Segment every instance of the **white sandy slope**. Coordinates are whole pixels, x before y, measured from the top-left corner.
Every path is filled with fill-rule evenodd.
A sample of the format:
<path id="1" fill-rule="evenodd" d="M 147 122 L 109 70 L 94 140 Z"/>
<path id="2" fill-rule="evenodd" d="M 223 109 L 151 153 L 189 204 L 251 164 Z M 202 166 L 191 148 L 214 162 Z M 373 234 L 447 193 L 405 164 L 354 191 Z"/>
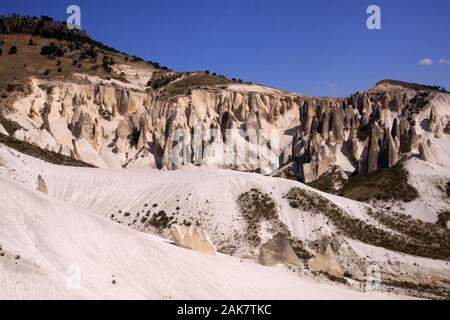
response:
<path id="1" fill-rule="evenodd" d="M 395 298 L 389 295 L 378 293 L 361 293 L 338 285 L 317 282 L 281 267 L 270 268 L 261 266 L 255 263 L 224 255 L 210 256 L 177 247 L 166 240 L 135 231 L 108 220 L 76 205 L 59 200 L 35 190 L 23 181 L 11 179 L 14 175 L 5 176 L 8 171 L 2 171 L 0 178 L 0 243 L 6 255 L 0 258 L 0 299 L 198 299 L 362 299 Z M 80 271 L 80 289 L 74 289 L 68 285 L 75 269 Z M 53 166 L 55 170 L 60 169 L 62 174 L 80 169 Z M 26 157 L 22 155 L 17 161 L 23 164 Z M 96 168 L 89 172 L 94 177 Z"/>
<path id="2" fill-rule="evenodd" d="M 138 231 L 149 233 L 156 233 L 150 228 L 144 228 L 141 219 L 146 212 L 150 211 L 152 215 L 163 209 L 169 216 L 174 212 L 179 224 L 185 219 L 192 222 L 199 221 L 218 248 L 236 248 L 236 251 L 224 250 L 238 257 L 247 255 L 252 248 L 246 245 L 246 223 L 236 206 L 236 199 L 241 193 L 257 188 L 269 194 L 275 200 L 280 220 L 287 226 L 291 233 L 307 245 L 311 241 L 327 236 L 332 236 L 336 231 L 324 215 L 314 215 L 291 207 L 283 196 L 293 186 L 317 192 L 345 210 L 351 216 L 384 229 L 386 228 L 366 214 L 366 204 L 317 191 L 295 181 L 267 177 L 256 174 L 210 168 L 187 168 L 174 171 L 142 170 L 122 170 L 79 168 L 56 166 L 22 154 L 0 145 L 0 175 L 17 182 L 32 190 L 37 189 L 37 177 L 40 173 L 45 179 L 50 197 L 74 207 L 109 219 L 113 213 L 115 220 Z M 353 266 L 360 259 L 376 264 L 386 272 L 396 274 L 400 269 L 403 275 L 421 275 L 435 279 L 448 278 L 450 271 L 448 262 L 407 255 L 347 239 L 343 246 L 350 248 L 341 252 L 341 264 Z M 263 242 L 271 238 L 272 234 L 263 224 L 260 235 Z M 363 277 L 365 271 L 364 266 L 358 273 Z M 170 234 L 162 233 L 164 237 L 170 239 Z M 314 253 L 314 248 L 309 248 L 310 252 Z M 257 250 L 251 253 L 257 255 Z"/>
<path id="3" fill-rule="evenodd" d="M 382 228 L 377 222 L 367 215 L 364 204 L 317 191 L 295 181 L 264 176 L 259 174 L 225 170 L 212 167 L 186 168 L 173 171 L 145 170 L 123 170 L 76 168 L 54 166 L 0 146 L 0 155 L 6 163 L 0 170 L 1 174 L 17 180 L 34 189 L 37 185 L 37 175 L 42 174 L 47 184 L 49 195 L 78 207 L 108 218 L 114 215 L 114 219 L 139 231 L 145 230 L 140 222 L 143 215 L 150 210 L 152 215 L 163 209 L 170 216 L 173 212 L 179 223 L 184 221 L 199 222 L 204 226 L 218 247 L 237 247 L 235 255 L 244 255 L 248 253 L 247 247 L 237 238 L 247 233 L 246 224 L 236 204 L 236 197 L 254 187 L 270 195 L 276 203 L 280 219 L 296 237 L 302 240 L 314 240 L 333 233 L 331 227 L 323 215 L 314 215 L 292 208 L 283 197 L 292 187 L 303 188 L 320 194 L 341 207 L 352 216 Z M 262 241 L 268 241 L 273 235 L 269 233 L 262 233 Z"/>
<path id="4" fill-rule="evenodd" d="M 438 219 L 438 213 L 450 210 L 450 199 L 446 196 L 445 189 L 446 184 L 450 181 L 450 167 L 440 165 L 422 161 L 417 158 L 412 158 L 406 162 L 406 168 L 409 174 L 409 181 L 418 191 L 419 198 L 410 203 L 402 204 L 406 211 L 415 218 L 428 222 L 435 223 Z"/>

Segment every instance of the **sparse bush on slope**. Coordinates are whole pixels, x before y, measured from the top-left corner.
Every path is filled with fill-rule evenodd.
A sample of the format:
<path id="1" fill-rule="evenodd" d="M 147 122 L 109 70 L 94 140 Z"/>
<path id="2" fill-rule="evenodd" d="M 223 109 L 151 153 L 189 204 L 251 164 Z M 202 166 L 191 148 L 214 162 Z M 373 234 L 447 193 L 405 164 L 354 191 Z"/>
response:
<path id="1" fill-rule="evenodd" d="M 319 190 L 328 193 L 336 194 L 342 186 L 344 186 L 347 182 L 347 181 L 338 170 L 337 166 L 333 166 L 330 170 L 321 176 L 316 180 L 309 183 L 306 185 Z"/>
<path id="2" fill-rule="evenodd" d="M 28 155 L 57 165 L 71 166 L 78 167 L 94 167 L 93 165 L 83 162 L 61 154 L 51 151 L 40 148 L 38 146 L 7 136 L 0 133 L 0 143 L 5 145 L 20 152 Z"/>
<path id="3" fill-rule="evenodd" d="M 196 74 L 191 74 L 187 76 L 183 79 L 175 82 L 173 82 L 167 85 L 166 94 L 170 96 L 180 95 L 187 94 L 191 90 L 200 88 L 204 88 L 210 86 L 223 85 L 231 83 L 230 80 L 220 77 L 206 74 L 202 73 L 198 73 Z"/>
<path id="4" fill-rule="evenodd" d="M 444 228 L 438 224 L 430 223 L 415 219 L 405 215 L 392 212 L 375 211 L 368 208 L 367 213 L 379 222 L 389 228 L 428 245 L 432 249 L 440 250 L 441 249 L 445 249 L 450 252 L 450 231 L 446 227 Z M 443 218 L 445 218 L 445 212 L 444 214 Z"/>
<path id="5" fill-rule="evenodd" d="M 160 229 L 165 229 L 171 226 L 174 222 L 174 217 L 170 216 L 172 217 L 167 216 L 166 212 L 162 210 L 152 216 L 148 221 L 146 226 L 151 225 L 156 228 L 162 230 Z"/>
<path id="6" fill-rule="evenodd" d="M 414 201 L 418 196 L 417 190 L 409 184 L 407 171 L 401 163 L 400 163 L 393 167 L 388 169 L 382 169 L 369 173 L 356 175 L 349 178 L 349 179 L 337 193 L 338 195 L 355 200 L 365 202 L 372 200 L 390 201 L 391 200 L 400 200 L 406 202 Z"/>
<path id="7" fill-rule="evenodd" d="M 420 222 L 416 222 L 409 229 L 405 224 L 412 221 L 398 220 L 398 221 L 370 212 L 379 222 L 394 230 L 404 233 L 405 234 L 399 234 L 378 228 L 361 220 L 349 216 L 345 211 L 329 200 L 315 193 L 298 188 L 292 188 L 284 197 L 287 199 L 291 207 L 296 208 L 316 214 L 323 214 L 329 219 L 338 230 L 348 237 L 372 245 L 409 254 L 431 258 L 449 260 L 450 258 L 450 244 L 447 240 L 450 235 L 441 228 L 435 229 L 427 224 L 426 226 Z M 431 229 L 434 232 L 438 232 L 438 234 L 429 233 Z M 420 228 L 420 230 L 415 230 L 415 228 Z"/>
<path id="8" fill-rule="evenodd" d="M 438 214 L 438 219 L 437 224 L 443 228 L 447 228 L 447 224 L 450 220 L 450 211 L 443 211 Z M 450 239 L 449 237 L 447 240 Z"/>
<path id="9" fill-rule="evenodd" d="M 18 51 L 17 46 L 13 45 L 14 46 L 11 46 L 8 52 L 8 54 L 13 55 L 13 54 L 17 54 Z"/>
<path id="10" fill-rule="evenodd" d="M 260 191 L 259 189 L 254 188 L 249 191 L 241 194 L 237 199 L 237 203 L 240 211 L 247 224 L 247 237 L 253 244 L 258 245 L 261 240 L 259 234 L 259 229 L 261 221 L 276 219 L 278 216 L 275 201 L 267 194 Z"/>
<path id="11" fill-rule="evenodd" d="M 54 44 L 50 44 L 42 47 L 40 53 L 41 55 L 50 56 L 54 56 L 61 57 L 64 55 L 64 51 L 58 46 Z"/>

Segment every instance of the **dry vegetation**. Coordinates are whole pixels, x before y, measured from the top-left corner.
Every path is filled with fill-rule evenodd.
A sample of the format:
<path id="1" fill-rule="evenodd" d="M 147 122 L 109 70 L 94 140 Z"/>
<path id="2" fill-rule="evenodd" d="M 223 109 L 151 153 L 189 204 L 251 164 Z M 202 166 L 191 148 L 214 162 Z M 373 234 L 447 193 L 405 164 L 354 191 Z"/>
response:
<path id="1" fill-rule="evenodd" d="M 253 244 L 258 245 L 261 240 L 259 234 L 259 229 L 261 221 L 267 221 L 277 219 L 278 216 L 275 201 L 267 194 L 260 191 L 259 189 L 253 188 L 250 191 L 243 193 L 238 197 L 237 202 L 239 209 L 244 218 L 247 223 L 247 237 Z"/>
<path id="2" fill-rule="evenodd" d="M 150 225 L 160 230 L 169 228 L 171 225 L 175 223 L 174 218 L 173 216 L 167 216 L 166 212 L 162 210 L 152 216 L 148 221 L 145 226 L 146 228 L 149 224 Z"/>
<path id="3" fill-rule="evenodd" d="M 393 212 L 383 211 L 375 211 L 370 209 L 366 212 L 379 222 L 391 229 L 403 234 L 424 244 L 428 245 L 430 250 L 439 252 L 442 256 L 446 255 L 446 259 L 450 259 L 450 242 L 448 241 L 450 238 L 450 230 L 437 224 L 429 223 L 419 220 L 410 218 L 411 217 Z"/>
<path id="4" fill-rule="evenodd" d="M 289 242 L 292 248 L 299 258 L 306 260 L 313 256 L 306 250 L 303 242 L 292 236 L 287 227 L 279 220 L 275 201 L 271 198 L 269 194 L 263 193 L 260 189 L 253 188 L 250 191 L 243 193 L 238 197 L 237 202 L 239 210 L 247 224 L 247 229 L 246 236 L 247 238 L 253 246 L 258 247 L 261 243 L 261 239 L 259 234 L 261 222 L 265 221 L 270 223 L 267 227 L 267 231 L 275 235 L 276 234 L 281 233 Z"/>
<path id="5" fill-rule="evenodd" d="M 311 187 L 322 191 L 328 193 L 336 194 L 347 182 L 347 181 L 338 170 L 337 166 L 333 166 L 329 171 L 321 176 L 316 180 L 307 184 L 307 185 Z"/>
<path id="6" fill-rule="evenodd" d="M 407 291 L 407 293 L 413 296 L 417 296 L 421 298 L 442 299 L 449 299 L 450 295 L 450 290 L 446 287 L 439 284 L 433 283 L 428 283 L 408 281 L 404 281 L 392 278 L 388 279 L 383 279 L 381 284 L 397 289 L 399 288 Z"/>
<path id="7" fill-rule="evenodd" d="M 93 165 L 83 162 L 61 154 L 40 148 L 37 146 L 24 141 L 18 140 L 4 135 L 0 133 L 0 143 L 5 145 L 22 153 L 54 164 L 59 165 L 79 167 L 94 167 Z"/>
<path id="8" fill-rule="evenodd" d="M 433 91 L 439 91 L 446 92 L 445 88 L 442 87 L 437 85 L 432 86 L 420 84 L 404 82 L 403 81 L 386 79 L 379 82 L 376 84 L 386 84 L 397 85 L 408 88 L 413 90 L 422 91 L 420 90 L 428 91 L 432 90 Z"/>
<path id="9" fill-rule="evenodd" d="M 389 201 L 394 200 L 400 200 L 406 202 L 412 201 L 418 197 L 417 190 L 408 183 L 408 173 L 401 162 L 394 167 L 386 169 L 382 169 L 369 173 L 353 175 L 346 180 L 342 176 L 334 167 L 318 179 L 307 185 L 321 191 L 337 195 L 362 202 L 369 202 L 372 200 Z"/>
<path id="10" fill-rule="evenodd" d="M 344 183 L 342 188 L 335 193 L 340 196 L 363 202 L 368 202 L 371 200 L 379 200 L 383 201 L 398 200 L 409 202 L 415 200 L 418 196 L 417 190 L 408 183 L 408 173 L 401 163 L 400 163 L 393 167 L 388 169 L 381 169 L 370 173 L 357 175 L 350 177 L 346 183 Z"/>
<path id="11" fill-rule="evenodd" d="M 68 30 L 65 24 L 55 21 L 47 17 L 38 18 L 28 17 L 0 17 L 0 71 L 0 103 L 0 107 L 8 105 L 7 99 L 14 94 L 27 91 L 28 79 L 32 76 L 53 79 L 51 80 L 65 79 L 76 73 L 95 75 L 106 79 L 115 78 L 122 81 L 127 81 L 122 75 L 112 71 L 112 66 L 119 63 L 155 70 L 168 70 L 151 61 L 145 62 L 140 58 L 127 55 L 90 38 L 83 32 Z M 8 54 L 11 48 L 15 48 L 15 54 Z"/>
<path id="12" fill-rule="evenodd" d="M 204 73 L 179 73 L 177 78 L 184 77 L 180 80 L 171 82 L 166 85 L 165 95 L 169 96 L 184 95 L 189 94 L 192 90 L 197 89 L 203 89 L 219 85 L 224 85 L 232 83 L 232 81 L 228 80 L 223 77 L 211 75 Z"/>
<path id="13" fill-rule="evenodd" d="M 63 79 L 75 73 L 95 74 L 106 78 L 114 76 L 107 70 L 103 68 L 103 61 L 104 57 L 108 57 L 108 62 L 113 57 L 114 61 L 124 63 L 125 56 L 115 53 L 110 53 L 86 44 L 74 44 L 53 39 L 47 39 L 38 37 L 32 38 L 34 45 L 28 45 L 31 35 L 21 34 L 13 34 L 11 35 L 1 35 L 6 47 L 15 44 L 18 48 L 17 54 L 13 55 L 4 55 L 0 56 L 0 88 L 5 91 L 8 86 L 24 85 L 30 76 L 57 79 Z M 56 48 L 54 53 L 50 54 L 41 54 L 43 48 L 47 48 L 52 47 Z M 94 53 L 86 56 L 86 52 Z"/>
<path id="14" fill-rule="evenodd" d="M 449 231 L 431 224 L 424 223 L 419 221 L 413 220 L 404 216 L 387 215 L 373 212 L 368 213 L 385 226 L 402 234 L 399 234 L 383 229 L 376 227 L 361 220 L 351 217 L 341 208 L 327 199 L 317 194 L 298 188 L 292 188 L 285 196 L 291 207 L 296 208 L 316 214 L 323 214 L 329 219 L 338 230 L 348 237 L 372 245 L 409 254 L 438 259 L 450 260 L 450 254 Z"/>

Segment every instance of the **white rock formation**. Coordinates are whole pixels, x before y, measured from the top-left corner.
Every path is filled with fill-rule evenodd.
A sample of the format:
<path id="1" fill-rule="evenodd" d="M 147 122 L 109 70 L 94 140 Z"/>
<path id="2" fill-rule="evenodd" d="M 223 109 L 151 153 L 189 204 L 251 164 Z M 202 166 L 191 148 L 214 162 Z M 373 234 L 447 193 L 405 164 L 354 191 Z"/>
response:
<path id="1" fill-rule="evenodd" d="M 428 139 L 426 142 L 424 141 L 420 143 L 419 148 L 419 157 L 421 160 L 429 162 L 431 159 L 431 150 L 432 142 Z"/>
<path id="2" fill-rule="evenodd" d="M 167 97 L 162 90 L 151 90 L 144 85 L 153 71 L 149 69 L 117 65 L 118 70 L 124 71 L 129 83 L 117 80 L 111 81 L 93 76 L 78 74 L 64 80 L 47 80 L 30 77 L 30 90 L 13 103 L 6 118 L 19 124 L 21 128 L 14 133 L 14 137 L 37 145 L 42 148 L 67 155 L 102 168 L 137 168 L 178 169 L 185 166 L 205 164 L 245 171 L 257 171 L 268 175 L 275 174 L 278 169 L 293 162 L 294 174 L 305 182 L 315 181 L 333 165 L 348 164 L 346 171 L 358 170 L 362 173 L 394 166 L 404 154 L 417 153 L 420 142 L 432 135 L 437 139 L 445 138 L 450 116 L 446 110 L 450 98 L 442 94 L 443 103 L 436 100 L 441 96 L 431 92 L 423 102 L 419 91 L 385 82 L 366 92 L 339 99 L 309 97 L 260 86 L 232 83 L 221 86 L 191 87 L 188 92 Z M 228 129 L 237 129 L 232 136 L 226 135 Z M 423 122 L 429 123 L 429 127 L 420 128 Z M 200 132 L 202 137 L 195 137 L 195 132 Z"/>
<path id="3" fill-rule="evenodd" d="M 37 190 L 43 193 L 48 193 L 48 189 L 44 179 L 42 176 L 43 175 L 38 175 L 38 186 Z"/>
<path id="4" fill-rule="evenodd" d="M 7 136 L 10 135 L 8 133 L 0 123 L 0 133 Z"/>
<path id="5" fill-rule="evenodd" d="M 308 263 L 311 271 L 316 272 L 324 272 L 330 275 L 339 278 L 344 278 L 344 273 L 340 265 L 330 244 L 329 244 L 323 254 L 317 253 L 315 257 L 310 259 Z"/>
<path id="6" fill-rule="evenodd" d="M 172 225 L 170 229 L 173 238 L 176 244 L 181 247 L 192 250 L 202 252 L 208 254 L 215 255 L 217 251 L 215 247 L 205 230 L 199 227 L 192 225 L 188 227 L 184 225 L 180 226 L 176 225 Z"/>
<path id="7" fill-rule="evenodd" d="M 278 264 L 282 264 L 294 266 L 299 267 L 303 267 L 303 263 L 298 257 L 292 248 L 288 240 L 281 234 L 277 234 L 270 240 L 263 245 L 260 250 L 258 261 L 261 264 L 267 266 L 274 266 Z"/>

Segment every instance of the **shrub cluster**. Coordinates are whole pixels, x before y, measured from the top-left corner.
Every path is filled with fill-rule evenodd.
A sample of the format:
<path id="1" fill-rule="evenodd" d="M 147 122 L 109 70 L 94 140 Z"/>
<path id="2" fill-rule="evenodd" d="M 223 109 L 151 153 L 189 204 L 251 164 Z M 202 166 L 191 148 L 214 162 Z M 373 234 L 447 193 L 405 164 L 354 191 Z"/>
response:
<path id="1" fill-rule="evenodd" d="M 176 73 L 172 74 L 160 73 L 159 74 L 155 74 L 147 83 L 147 87 L 151 87 L 153 90 L 157 90 L 178 79 L 181 75 Z"/>
<path id="2" fill-rule="evenodd" d="M 165 211 L 162 210 L 155 214 L 147 221 L 146 226 L 150 225 L 160 230 L 165 229 L 171 226 L 174 222 L 174 217 L 170 216 L 170 217 L 167 215 Z"/>
<path id="3" fill-rule="evenodd" d="M 13 45 L 9 48 L 8 54 L 13 55 L 13 54 L 17 54 L 18 51 L 17 46 Z"/>
<path id="4" fill-rule="evenodd" d="M 247 235 L 248 239 L 256 244 L 259 244 L 261 240 L 259 236 L 259 228 L 261 221 L 266 220 L 266 221 L 274 219 L 278 217 L 275 201 L 267 194 L 260 191 L 259 189 L 254 188 L 249 191 L 241 194 L 237 199 L 237 203 L 240 211 L 247 223 Z"/>
<path id="5" fill-rule="evenodd" d="M 64 50 L 58 46 L 52 43 L 51 44 L 44 46 L 41 49 L 40 54 L 43 55 L 50 57 L 62 57 L 64 54 Z"/>
<path id="6" fill-rule="evenodd" d="M 337 193 L 338 195 L 355 200 L 363 202 L 367 202 L 374 199 L 382 201 L 399 200 L 406 202 L 410 202 L 414 200 L 418 197 L 418 193 L 416 189 L 408 183 L 408 173 L 401 162 L 389 169 L 382 169 L 369 173 L 351 176 L 343 186 Z"/>
<path id="7" fill-rule="evenodd" d="M 376 213 L 371 213 L 380 223 L 384 223 L 389 227 L 398 231 L 404 232 L 404 234 L 398 234 L 382 229 L 378 228 L 363 221 L 350 216 L 342 209 L 332 202 L 325 198 L 315 193 L 298 188 L 292 188 L 284 197 L 287 199 L 291 207 L 301 209 L 316 214 L 323 214 L 332 222 L 335 227 L 347 237 L 372 245 L 409 254 L 431 258 L 449 260 L 450 258 L 450 244 L 444 239 L 448 239 L 448 234 L 441 228 L 438 230 L 428 225 L 425 227 L 421 222 L 417 222 L 411 227 L 407 229 L 406 224 L 411 222 L 411 220 L 398 222 Z M 440 235 L 432 234 L 430 230 L 441 233 Z M 415 230 L 415 228 L 422 228 L 422 230 Z"/>

